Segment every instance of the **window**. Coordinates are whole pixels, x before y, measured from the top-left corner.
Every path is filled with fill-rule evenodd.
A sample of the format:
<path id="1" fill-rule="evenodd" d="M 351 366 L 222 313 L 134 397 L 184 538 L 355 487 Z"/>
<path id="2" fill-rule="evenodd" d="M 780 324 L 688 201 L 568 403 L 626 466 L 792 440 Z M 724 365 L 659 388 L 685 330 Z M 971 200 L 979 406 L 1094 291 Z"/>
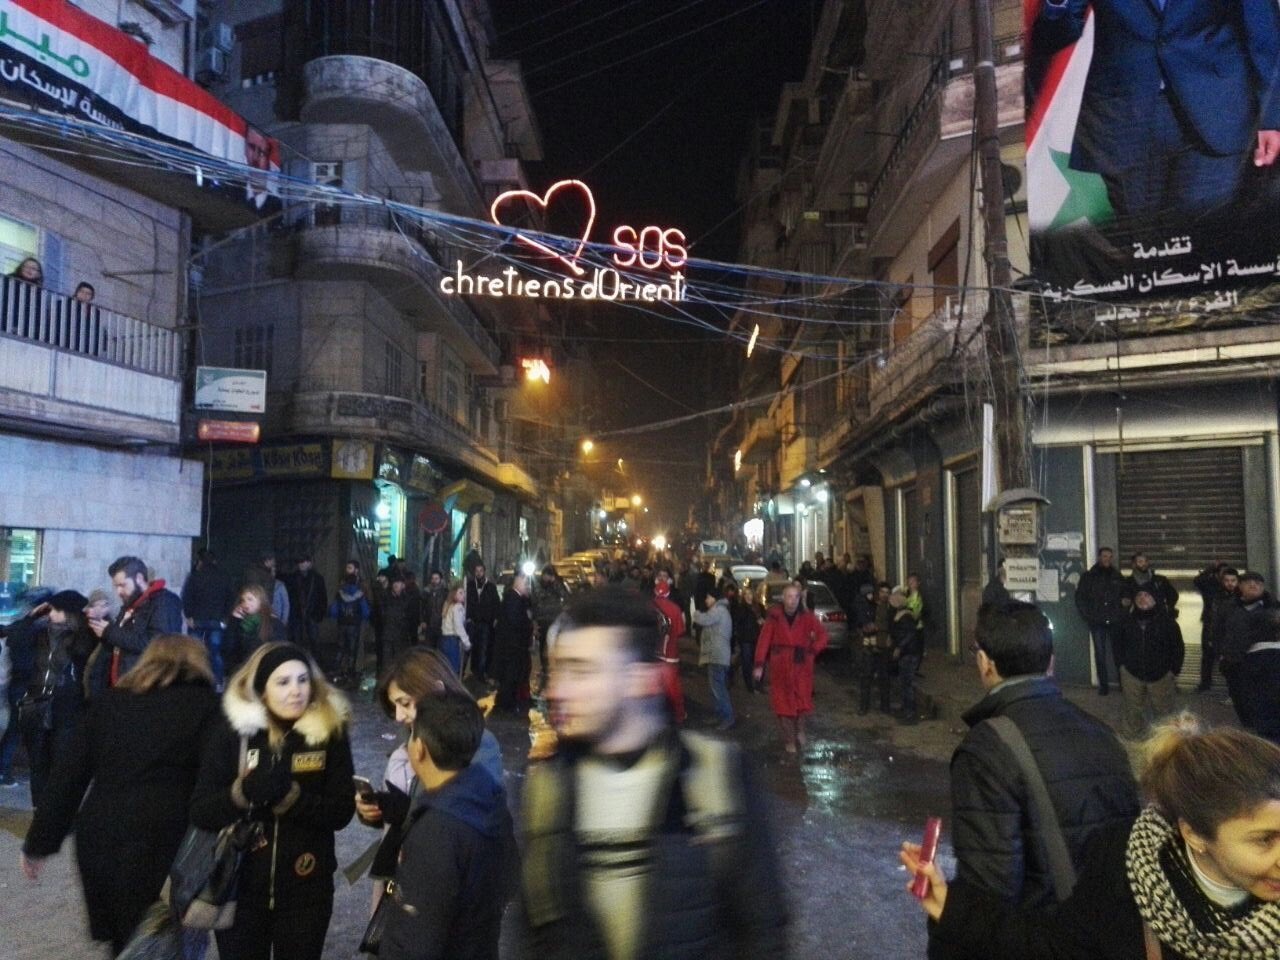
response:
<path id="1" fill-rule="evenodd" d="M 36 227 L 14 220 L 0 216 L 0 274 L 7 275 L 13 271 L 24 258 L 38 256 L 39 244 L 38 231 Z"/>
<path id="2" fill-rule="evenodd" d="M 343 162 L 312 162 L 311 167 L 311 179 L 317 184 L 338 187 L 343 186 Z M 341 207 L 337 204 L 324 204 L 316 203 L 313 212 L 313 223 L 317 226 L 335 225 L 341 222 Z"/>
<path id="3" fill-rule="evenodd" d="M 958 250 L 960 223 L 957 217 L 930 251 L 928 263 L 934 285 L 933 292 L 933 311 L 939 311 L 945 307 L 948 299 L 956 296 L 960 277 Z"/>
<path id="4" fill-rule="evenodd" d="M 0 527 L 0 625 L 12 622 L 19 615 L 21 598 L 27 589 L 38 582 L 41 554 L 41 530 Z"/>
<path id="5" fill-rule="evenodd" d="M 387 395 L 398 396 L 402 394 L 404 384 L 403 369 L 403 352 L 388 338 L 384 343 L 384 390 Z"/>
<path id="6" fill-rule="evenodd" d="M 236 32 L 241 45 L 241 65 L 240 74 L 242 87 L 246 88 L 272 82 L 283 66 L 283 43 L 282 18 L 280 13 L 256 19 L 238 26 Z"/>
<path id="7" fill-rule="evenodd" d="M 274 323 L 249 325 L 237 328 L 234 333 L 233 365 L 238 368 L 271 371 L 274 333 Z"/>
<path id="8" fill-rule="evenodd" d="M 464 405 L 466 376 L 465 371 L 460 362 L 454 356 L 447 356 L 445 360 L 443 381 L 444 393 L 443 401 L 447 413 L 460 423 L 465 425 L 467 421 Z"/>
<path id="9" fill-rule="evenodd" d="M 418 365 L 418 388 L 420 397 L 426 399 L 434 399 L 429 362 L 425 361 L 420 361 Z"/>

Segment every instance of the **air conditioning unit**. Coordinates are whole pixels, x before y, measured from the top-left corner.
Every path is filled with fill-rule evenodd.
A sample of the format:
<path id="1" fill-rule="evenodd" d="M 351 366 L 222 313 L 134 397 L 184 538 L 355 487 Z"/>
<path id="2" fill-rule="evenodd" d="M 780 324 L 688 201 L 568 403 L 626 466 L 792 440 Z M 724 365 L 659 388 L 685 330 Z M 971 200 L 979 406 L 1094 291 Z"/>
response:
<path id="1" fill-rule="evenodd" d="M 209 47 L 199 51 L 197 60 L 196 77 L 199 82 L 206 84 L 226 78 L 228 71 L 228 53 L 216 47 Z"/>
<path id="2" fill-rule="evenodd" d="M 229 24 L 221 22 L 211 24 L 200 33 L 198 47 L 202 49 L 216 49 L 228 54 L 233 50 L 235 41 L 234 28 Z"/>

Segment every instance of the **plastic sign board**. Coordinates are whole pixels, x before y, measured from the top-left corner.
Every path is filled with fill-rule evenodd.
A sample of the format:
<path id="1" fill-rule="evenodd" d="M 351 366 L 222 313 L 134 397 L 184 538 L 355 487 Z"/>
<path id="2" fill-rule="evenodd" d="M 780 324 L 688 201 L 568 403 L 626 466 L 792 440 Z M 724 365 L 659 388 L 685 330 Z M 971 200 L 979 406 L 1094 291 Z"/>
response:
<path id="1" fill-rule="evenodd" d="M 197 438 L 203 442 L 228 442 L 259 443 L 261 431 L 260 424 L 255 422 L 213 420 L 200 419 L 197 426 Z"/>
<path id="2" fill-rule="evenodd" d="M 240 369 L 199 366 L 196 372 L 194 409 L 251 413 L 265 413 L 267 375 L 265 370 Z"/>
<path id="3" fill-rule="evenodd" d="M 491 274 L 469 273 L 460 259 L 440 280 L 439 291 L 446 296 L 479 296 L 555 300 L 663 302 L 681 302 L 687 298 L 687 285 L 683 270 L 688 261 L 686 234 L 677 228 L 618 226 L 612 232 L 611 266 L 593 268 L 590 272 L 580 262 L 595 226 L 597 209 L 592 190 L 581 180 L 561 180 L 540 195 L 527 190 L 513 190 L 500 194 L 489 208 L 492 223 L 514 229 L 515 242 L 537 256 L 554 262 L 564 276 L 525 276 L 515 265 Z M 538 236 L 524 232 L 509 222 L 523 209 L 564 212 L 575 196 L 579 202 L 571 209 L 580 209 L 575 246 L 568 252 L 555 249 Z"/>

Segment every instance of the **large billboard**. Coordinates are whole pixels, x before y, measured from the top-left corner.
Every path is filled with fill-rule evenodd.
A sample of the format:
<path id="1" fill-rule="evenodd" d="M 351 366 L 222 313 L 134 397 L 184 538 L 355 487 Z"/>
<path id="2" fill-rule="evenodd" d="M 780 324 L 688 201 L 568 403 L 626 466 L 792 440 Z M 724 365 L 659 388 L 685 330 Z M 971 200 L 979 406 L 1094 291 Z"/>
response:
<path id="1" fill-rule="evenodd" d="M 1269 0 L 1025 0 L 1028 200 L 1033 273 L 1049 299 L 1162 300 L 1176 312 L 1233 312 L 1269 283 L 1280 283 L 1280 121 L 1280 3 Z"/>

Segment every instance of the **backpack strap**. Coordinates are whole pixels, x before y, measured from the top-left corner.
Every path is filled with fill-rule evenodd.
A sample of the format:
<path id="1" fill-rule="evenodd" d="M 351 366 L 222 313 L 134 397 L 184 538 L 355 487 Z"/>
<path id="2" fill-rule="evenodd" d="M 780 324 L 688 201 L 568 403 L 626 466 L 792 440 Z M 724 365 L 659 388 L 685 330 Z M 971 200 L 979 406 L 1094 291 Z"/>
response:
<path id="1" fill-rule="evenodd" d="M 1062 829 L 1053 806 L 1042 774 L 1021 731 L 1010 718 L 1001 716 L 986 721 L 1012 755 L 1021 772 L 1028 791 L 1034 821 L 1039 828 L 1057 902 L 1063 902 L 1068 898 L 1076 882 L 1076 873 Z"/>

